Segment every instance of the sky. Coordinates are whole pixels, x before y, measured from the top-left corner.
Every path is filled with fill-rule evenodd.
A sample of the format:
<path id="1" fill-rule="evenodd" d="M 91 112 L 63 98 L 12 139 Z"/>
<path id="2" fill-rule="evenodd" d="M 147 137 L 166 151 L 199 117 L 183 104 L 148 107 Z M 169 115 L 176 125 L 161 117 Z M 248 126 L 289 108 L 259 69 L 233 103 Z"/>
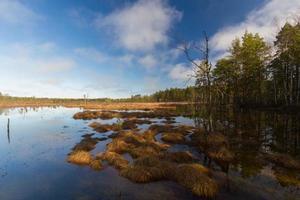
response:
<path id="1" fill-rule="evenodd" d="M 0 0 L 0 92 L 14 96 L 57 97 L 66 98 L 82 98 L 85 93 L 91 98 L 122 98 L 137 94 L 150 94 L 158 90 L 173 87 L 185 87 L 194 83 L 190 78 L 192 74 L 192 67 L 187 61 L 182 51 L 178 48 L 182 42 L 199 42 L 203 40 L 203 30 L 207 33 L 210 42 L 211 58 L 213 63 L 226 54 L 233 38 L 239 37 L 246 31 L 259 33 L 271 44 L 280 28 L 286 21 L 294 21 L 300 11 L 300 0 L 180 0 L 33 0 Z"/>

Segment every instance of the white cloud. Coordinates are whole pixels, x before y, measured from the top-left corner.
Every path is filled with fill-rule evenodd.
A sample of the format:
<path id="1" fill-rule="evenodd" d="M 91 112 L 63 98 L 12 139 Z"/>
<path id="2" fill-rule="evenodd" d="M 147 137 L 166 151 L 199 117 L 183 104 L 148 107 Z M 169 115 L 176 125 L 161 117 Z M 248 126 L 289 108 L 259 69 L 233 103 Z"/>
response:
<path id="1" fill-rule="evenodd" d="M 23 25 L 26 23 L 30 23 L 37 20 L 41 17 L 19 0 L 0 0 L 0 22 L 3 22 L 11 24 Z"/>
<path id="2" fill-rule="evenodd" d="M 147 55 L 138 59 L 138 63 L 147 69 L 150 69 L 156 66 L 157 66 L 158 63 L 156 59 L 153 55 L 149 54 L 150 55 Z"/>
<path id="3" fill-rule="evenodd" d="M 182 14 L 174 8 L 169 6 L 164 0 L 140 0 L 135 3 L 125 7 L 110 14 L 104 17 L 99 17 L 95 20 L 95 24 L 99 29 L 104 30 L 108 27 L 111 32 L 112 30 L 121 46 L 129 50 L 135 51 L 138 50 L 146 51 L 154 49 L 158 45 L 167 44 L 168 40 L 168 36 L 167 35 L 174 22 L 175 22 L 181 19 Z"/>
<path id="4" fill-rule="evenodd" d="M 287 20 L 291 21 L 294 20 L 295 16 L 299 16 L 300 10 L 300 0 L 269 0 L 262 7 L 252 11 L 248 15 L 245 21 L 235 25 L 225 27 L 218 31 L 211 39 L 211 43 L 213 50 L 222 54 L 230 47 L 232 40 L 243 35 L 246 30 L 250 32 L 258 33 L 264 37 L 268 42 L 272 42 L 280 28 Z"/>
<path id="5" fill-rule="evenodd" d="M 192 79 L 193 71 L 192 67 L 187 67 L 186 64 L 180 63 L 176 65 L 175 66 L 175 67 L 171 69 L 169 73 L 169 77 L 174 80 L 181 81 L 187 81 Z"/>

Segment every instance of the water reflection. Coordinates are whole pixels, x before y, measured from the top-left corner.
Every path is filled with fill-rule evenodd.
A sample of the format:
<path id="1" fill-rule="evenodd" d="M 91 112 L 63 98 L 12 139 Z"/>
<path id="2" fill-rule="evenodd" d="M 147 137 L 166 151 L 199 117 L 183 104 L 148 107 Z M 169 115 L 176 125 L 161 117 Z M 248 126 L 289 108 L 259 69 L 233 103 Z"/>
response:
<path id="1" fill-rule="evenodd" d="M 102 141 L 102 137 L 107 137 L 111 133 L 103 134 L 94 133 L 88 126 L 89 122 L 75 121 L 71 118 L 80 109 L 52 108 L 25 108 L 21 109 L 0 109 L 0 199 L 75 199 L 80 197 L 88 199 L 117 199 L 121 192 L 123 199 L 152 199 L 156 198 L 189 199 L 198 199 L 176 184 L 162 182 L 143 185 L 138 185 L 118 176 L 118 172 L 111 168 L 96 173 L 88 167 L 79 167 L 75 165 L 67 164 L 66 159 L 71 150 L 82 148 L 82 144 L 90 140 L 95 144 L 89 147 L 93 155 L 104 150 L 111 139 Z M 208 133 L 218 132 L 228 137 L 230 148 L 234 153 L 235 160 L 221 169 L 227 173 L 228 188 L 230 184 L 231 192 L 223 191 L 217 199 L 283 199 L 289 197 L 296 199 L 300 194 L 300 173 L 298 169 L 290 169 L 275 159 L 268 159 L 267 156 L 277 153 L 291 156 L 291 159 L 300 159 L 300 118 L 299 113 L 293 114 L 285 114 L 273 112 L 251 111 L 240 111 L 228 109 L 197 107 L 178 107 L 178 115 L 175 119 L 177 124 L 194 125 Z M 200 152 L 196 152 L 203 159 L 203 163 L 207 166 L 214 164 Z M 149 125 L 139 125 L 142 130 L 148 129 Z M 160 119 L 152 119 L 158 123 L 160 123 Z M 104 123 L 113 123 L 116 119 Z M 144 196 L 146 191 L 149 196 Z"/>
<path id="2" fill-rule="evenodd" d="M 8 118 L 7 127 L 7 133 L 8 143 L 10 143 L 10 118 Z"/>

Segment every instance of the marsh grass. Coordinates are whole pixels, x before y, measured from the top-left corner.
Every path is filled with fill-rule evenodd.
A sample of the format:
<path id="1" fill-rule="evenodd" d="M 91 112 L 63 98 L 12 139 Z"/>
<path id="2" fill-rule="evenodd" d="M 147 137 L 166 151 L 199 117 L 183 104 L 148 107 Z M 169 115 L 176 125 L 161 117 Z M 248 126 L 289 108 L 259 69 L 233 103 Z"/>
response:
<path id="1" fill-rule="evenodd" d="M 182 152 L 165 152 L 160 154 L 159 157 L 160 159 L 172 162 L 179 163 L 191 163 L 196 161 L 196 159 L 190 152 L 186 151 Z"/>
<path id="2" fill-rule="evenodd" d="M 92 161 L 93 160 L 91 154 L 89 152 L 80 150 L 81 151 L 75 151 L 69 154 L 67 160 L 68 162 L 81 165 L 89 165 Z"/>
<path id="3" fill-rule="evenodd" d="M 90 151 L 94 149 L 96 145 L 99 141 L 99 139 L 97 138 L 92 138 L 90 134 L 90 136 L 86 135 L 85 136 L 79 143 L 74 146 L 72 150 L 75 151 Z"/>
<path id="4" fill-rule="evenodd" d="M 212 198 L 216 196 L 218 192 L 218 184 L 212 179 L 206 174 L 208 174 L 208 170 L 204 167 L 199 164 L 182 164 L 177 167 L 174 174 L 174 178 L 178 183 L 192 191 L 196 195 L 208 198 Z"/>
<path id="5" fill-rule="evenodd" d="M 127 178 L 132 181 L 134 182 L 141 183 L 147 183 L 155 181 L 161 180 L 165 177 L 164 174 L 163 170 L 157 166 L 150 167 L 146 166 L 133 165 L 120 171 L 120 175 Z"/>
<path id="6" fill-rule="evenodd" d="M 186 140 L 184 136 L 185 135 L 180 134 L 182 133 L 172 132 L 174 133 L 163 133 L 161 139 L 162 140 L 165 142 L 170 143 L 177 144 L 184 143 Z"/>
<path id="7" fill-rule="evenodd" d="M 107 161 L 110 165 L 114 166 L 117 169 L 121 169 L 119 170 L 126 169 L 128 166 L 129 162 L 121 155 L 117 153 L 113 152 L 106 151 L 106 152 L 101 155 L 97 156 L 99 159 Z"/>
<path id="8" fill-rule="evenodd" d="M 153 122 L 142 119 L 143 117 L 150 118 L 155 117 L 157 118 L 164 117 L 165 113 L 161 111 L 143 113 L 139 112 L 119 112 L 118 115 L 124 119 L 122 123 L 109 125 L 96 122 L 89 124 L 92 128 L 99 132 L 114 131 L 115 133 L 112 138 L 112 142 L 107 144 L 106 151 L 96 156 L 96 160 L 90 159 L 89 166 L 98 170 L 102 169 L 101 161 L 107 161 L 108 164 L 119 170 L 120 175 L 136 183 L 147 183 L 162 180 L 170 180 L 178 183 L 191 191 L 195 194 L 202 197 L 211 198 L 215 197 L 218 191 L 218 185 L 211 177 L 212 171 L 202 165 L 196 163 L 199 161 L 188 151 L 182 152 L 167 152 L 168 148 L 173 144 L 183 144 L 187 143 L 186 136 L 192 133 L 191 138 L 195 137 L 197 142 L 190 145 L 196 145 L 212 158 L 217 160 L 230 161 L 231 159 L 230 153 L 227 149 L 229 145 L 226 137 L 220 134 L 216 134 L 206 137 L 202 132 L 198 132 L 194 127 L 181 125 L 177 126 L 166 124 L 152 124 L 145 132 L 138 132 L 137 128 L 137 124 L 150 124 Z M 125 159 L 123 155 L 128 153 L 133 159 L 132 163 Z M 162 134 L 161 140 L 167 143 L 159 143 L 155 138 L 158 134 Z M 172 121 L 173 113 L 168 113 L 166 117 L 167 121 Z M 92 139 L 88 136 L 84 143 Z"/>
<path id="9" fill-rule="evenodd" d="M 98 159 L 94 159 L 96 160 L 91 161 L 89 165 L 92 169 L 98 171 L 102 170 L 103 167 L 101 161 Z"/>
<path id="10" fill-rule="evenodd" d="M 281 185 L 285 187 L 288 186 L 295 186 L 299 188 L 300 188 L 300 176 L 298 171 L 287 171 L 277 167 L 274 170 L 274 174 L 277 180 Z"/>
<path id="11" fill-rule="evenodd" d="M 115 123 L 110 125 L 111 124 L 102 124 L 98 122 L 93 122 L 90 124 L 88 125 L 96 131 L 96 132 L 100 133 L 104 133 L 110 131 L 119 131 L 121 130 L 121 126 L 119 126 L 119 125 Z"/>
<path id="12" fill-rule="evenodd" d="M 286 154 L 274 153 L 272 154 L 265 154 L 265 158 L 277 165 L 285 168 L 292 169 L 300 170 L 300 163 L 299 161 L 294 159 L 290 156 Z"/>

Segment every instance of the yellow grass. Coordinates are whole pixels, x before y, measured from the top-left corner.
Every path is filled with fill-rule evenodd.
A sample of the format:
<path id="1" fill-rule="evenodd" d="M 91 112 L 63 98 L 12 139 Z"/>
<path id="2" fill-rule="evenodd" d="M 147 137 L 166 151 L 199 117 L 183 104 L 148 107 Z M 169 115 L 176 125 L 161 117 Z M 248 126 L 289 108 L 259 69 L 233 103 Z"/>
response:
<path id="1" fill-rule="evenodd" d="M 184 143 L 186 141 L 184 135 L 183 135 L 180 133 L 173 132 L 171 133 L 163 133 L 161 138 L 164 142 L 178 144 L 180 143 Z"/>
<path id="2" fill-rule="evenodd" d="M 208 198 L 212 198 L 215 197 L 218 191 L 218 186 L 216 182 L 208 176 L 206 175 L 207 171 L 204 167 L 199 164 L 182 164 L 184 165 L 179 165 L 176 170 L 174 175 L 174 179 L 180 184 L 192 191 L 196 195 Z"/>
<path id="3" fill-rule="evenodd" d="M 117 153 L 113 152 L 110 152 L 108 151 L 102 154 L 104 155 L 100 156 L 99 157 L 103 160 L 105 160 L 111 165 L 118 169 L 123 169 L 127 168 L 129 163 L 124 157 Z"/>
<path id="4" fill-rule="evenodd" d="M 90 153 L 86 151 L 75 151 L 73 152 L 68 156 L 67 161 L 71 163 L 83 165 L 89 165 L 92 161 L 92 157 Z"/>
<path id="5" fill-rule="evenodd" d="M 102 169 L 102 165 L 101 161 L 96 159 L 96 160 L 91 161 L 90 165 L 89 166 L 93 169 L 98 171 Z"/>
<path id="6" fill-rule="evenodd" d="M 191 153 L 186 151 L 184 152 L 165 152 L 160 154 L 159 157 L 161 159 L 173 162 L 180 163 L 189 163 L 195 161 L 195 159 Z"/>

